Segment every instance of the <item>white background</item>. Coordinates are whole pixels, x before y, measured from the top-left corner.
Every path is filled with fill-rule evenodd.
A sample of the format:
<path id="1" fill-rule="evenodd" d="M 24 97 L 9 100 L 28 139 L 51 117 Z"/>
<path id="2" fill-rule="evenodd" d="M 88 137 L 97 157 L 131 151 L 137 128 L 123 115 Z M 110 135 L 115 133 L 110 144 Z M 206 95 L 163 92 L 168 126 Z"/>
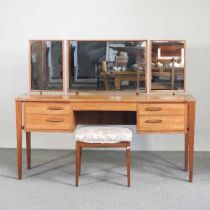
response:
<path id="1" fill-rule="evenodd" d="M 180 39 L 187 40 L 187 83 L 186 87 L 187 93 L 193 94 L 197 100 L 196 118 L 195 145 L 196 150 L 206 150 L 210 151 L 210 62 L 210 0 L 178 0 L 174 1 L 166 0 L 75 0 L 38 0 L 34 1 L 26 0 L 0 0 L 0 71 L 1 75 L 0 86 L 0 147 L 16 147 L 15 130 L 15 109 L 14 98 L 28 91 L 29 66 L 28 59 L 28 40 L 33 39 L 146 39 L 150 40 L 155 39 Z M 183 135 L 135 135 L 133 140 L 132 147 L 135 150 L 183 150 L 184 146 Z M 46 148 L 69 149 L 74 148 L 72 134 L 67 134 L 53 133 L 49 134 L 41 133 L 32 133 L 32 148 Z"/>

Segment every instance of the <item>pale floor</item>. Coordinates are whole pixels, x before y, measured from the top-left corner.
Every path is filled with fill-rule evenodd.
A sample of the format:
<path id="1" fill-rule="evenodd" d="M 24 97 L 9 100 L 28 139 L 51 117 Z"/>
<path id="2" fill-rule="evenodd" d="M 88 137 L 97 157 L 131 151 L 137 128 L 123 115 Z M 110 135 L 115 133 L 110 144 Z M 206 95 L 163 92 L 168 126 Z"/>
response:
<path id="1" fill-rule="evenodd" d="M 54 209 L 63 210 L 67 209 L 84 210 L 93 210 L 97 209 L 104 210 L 115 210 L 158 209 L 162 210 L 167 209 L 184 209 L 195 210 L 210 209 L 210 153 L 204 152 L 195 152 L 194 183 L 187 183 L 188 174 L 183 169 L 183 161 L 184 157 L 183 152 L 142 152 L 132 151 L 131 187 L 127 188 L 126 170 L 124 163 L 124 153 L 121 151 L 85 151 L 83 154 L 82 172 L 78 188 L 74 186 L 75 182 L 74 171 L 74 151 L 44 150 L 32 150 L 32 169 L 27 172 L 25 162 L 25 153 L 23 157 L 24 167 L 22 181 L 16 180 L 16 151 L 13 149 L 0 149 L 0 209 L 5 210 L 9 209 L 28 210 L 49 210 Z"/>

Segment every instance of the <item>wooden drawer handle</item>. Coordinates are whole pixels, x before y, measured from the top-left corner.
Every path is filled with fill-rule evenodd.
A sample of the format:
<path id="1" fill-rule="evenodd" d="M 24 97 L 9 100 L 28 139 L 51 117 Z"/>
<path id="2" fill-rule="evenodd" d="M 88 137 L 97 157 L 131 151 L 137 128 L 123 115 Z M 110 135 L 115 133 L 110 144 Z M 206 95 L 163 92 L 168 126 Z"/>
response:
<path id="1" fill-rule="evenodd" d="M 61 119 L 56 119 L 50 118 L 45 121 L 50 122 L 63 122 L 65 120 Z"/>
<path id="2" fill-rule="evenodd" d="M 46 109 L 51 110 L 63 110 L 65 108 L 61 107 L 49 107 Z"/>
<path id="3" fill-rule="evenodd" d="M 161 123 L 163 121 L 158 119 L 153 119 L 151 120 L 145 120 L 145 123 Z"/>
<path id="4" fill-rule="evenodd" d="M 148 107 L 144 109 L 147 111 L 161 111 L 163 109 L 159 107 Z"/>

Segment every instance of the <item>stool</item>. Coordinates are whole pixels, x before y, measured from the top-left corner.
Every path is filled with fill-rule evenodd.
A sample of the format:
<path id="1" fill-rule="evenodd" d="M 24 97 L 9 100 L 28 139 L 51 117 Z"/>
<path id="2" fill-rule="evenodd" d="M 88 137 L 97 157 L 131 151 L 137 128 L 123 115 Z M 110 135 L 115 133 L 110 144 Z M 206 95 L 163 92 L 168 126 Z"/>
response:
<path id="1" fill-rule="evenodd" d="M 76 150 L 76 186 L 78 186 L 78 183 L 81 170 L 81 162 L 82 148 L 84 147 L 88 148 L 89 147 L 95 148 L 93 147 L 121 147 L 126 148 L 126 154 L 127 176 L 127 180 L 129 188 L 130 186 L 130 143 L 132 139 L 132 130 L 128 128 L 122 127 L 106 126 L 85 126 L 87 127 L 82 127 L 77 130 L 75 134 Z"/>

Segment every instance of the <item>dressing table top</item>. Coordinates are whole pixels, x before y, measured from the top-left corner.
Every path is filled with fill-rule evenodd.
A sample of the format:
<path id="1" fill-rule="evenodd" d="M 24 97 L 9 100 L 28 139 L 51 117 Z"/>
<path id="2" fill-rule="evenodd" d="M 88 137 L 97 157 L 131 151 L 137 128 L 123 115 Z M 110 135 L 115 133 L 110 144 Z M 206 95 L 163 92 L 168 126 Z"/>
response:
<path id="1" fill-rule="evenodd" d="M 103 103 L 110 102 L 134 102 L 132 103 L 141 102 L 186 102 L 195 101 L 195 99 L 192 95 L 188 94 L 174 94 L 176 95 L 168 94 L 145 94 L 139 93 L 141 94 L 137 95 L 134 93 L 121 93 L 117 92 L 113 93 L 107 92 L 79 92 L 79 94 L 72 93 L 62 94 L 34 94 L 30 93 L 22 95 L 16 98 L 16 101 L 36 101 L 63 102 L 105 102 Z"/>

